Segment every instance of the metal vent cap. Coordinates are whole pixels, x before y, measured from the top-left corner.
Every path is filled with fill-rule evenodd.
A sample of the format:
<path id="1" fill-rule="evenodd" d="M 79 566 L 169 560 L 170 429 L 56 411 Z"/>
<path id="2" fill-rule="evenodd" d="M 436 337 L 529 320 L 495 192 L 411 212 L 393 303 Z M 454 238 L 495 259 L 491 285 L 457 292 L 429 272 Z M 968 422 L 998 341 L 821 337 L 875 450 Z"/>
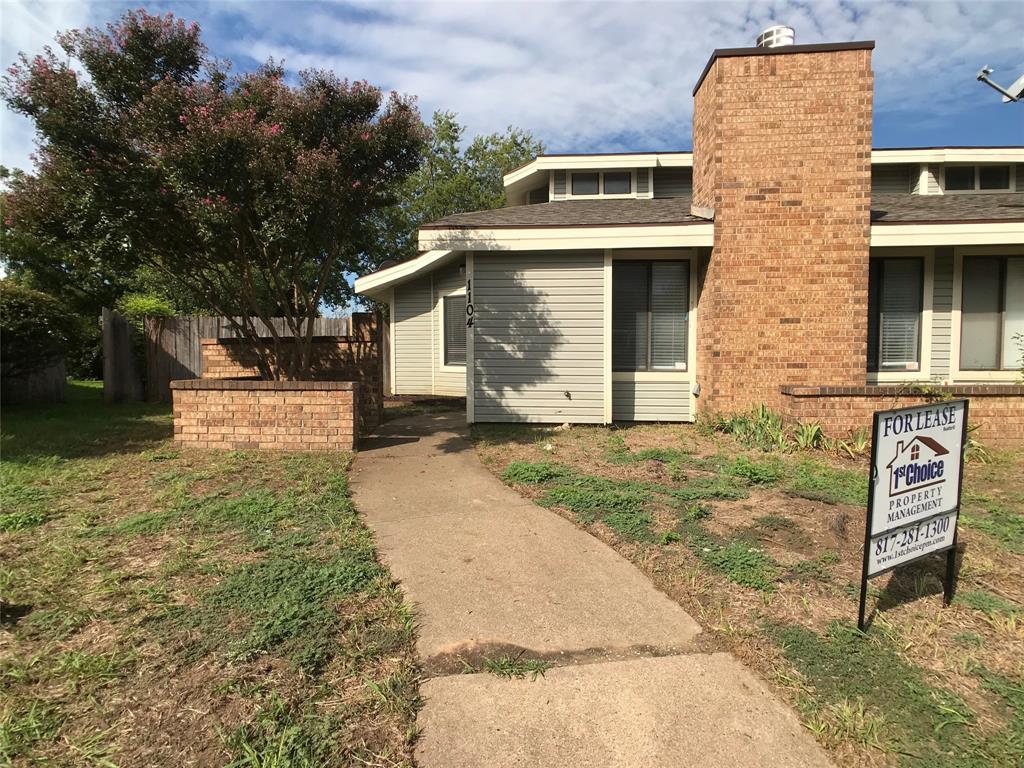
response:
<path id="1" fill-rule="evenodd" d="M 795 30 L 791 27 L 784 25 L 777 25 L 766 28 L 758 37 L 756 43 L 756 47 L 772 48 L 793 45 L 795 42 Z"/>

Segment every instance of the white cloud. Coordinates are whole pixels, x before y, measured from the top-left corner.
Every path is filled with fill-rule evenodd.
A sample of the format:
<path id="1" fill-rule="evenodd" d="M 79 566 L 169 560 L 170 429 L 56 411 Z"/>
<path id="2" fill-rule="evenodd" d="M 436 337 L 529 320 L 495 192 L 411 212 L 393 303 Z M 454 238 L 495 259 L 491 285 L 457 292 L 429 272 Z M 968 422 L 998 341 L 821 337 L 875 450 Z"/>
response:
<path id="1" fill-rule="evenodd" d="M 750 45 L 762 27 L 781 22 L 795 26 L 799 43 L 875 39 L 876 111 L 930 123 L 991 103 L 993 95 L 974 81 L 974 74 L 984 63 L 1000 68 L 1008 83 L 1024 70 L 1020 25 L 1004 22 L 1017 16 L 1010 2 L 863 2 L 778 0 L 774 2 L 548 3 L 533 2 L 413 3 L 359 1 L 341 4 L 221 2 L 182 5 L 146 3 L 151 10 L 170 10 L 200 21 L 212 52 L 248 66 L 273 55 L 291 70 L 318 66 L 419 97 L 422 110 L 454 109 L 473 133 L 500 130 L 511 123 L 532 130 L 554 150 L 664 149 L 690 147 L 691 90 L 712 49 Z M 82 23 L 85 6 L 5 6 L 3 65 L 8 65 L 15 49 L 37 50 L 57 29 Z M 23 125 L 10 132 L 4 119 L 2 163 L 26 154 Z M 96 19 L 108 19 L 119 11 L 112 5 L 96 4 L 91 8 Z M 16 24 L 8 26 L 6 10 L 15 8 Z"/>

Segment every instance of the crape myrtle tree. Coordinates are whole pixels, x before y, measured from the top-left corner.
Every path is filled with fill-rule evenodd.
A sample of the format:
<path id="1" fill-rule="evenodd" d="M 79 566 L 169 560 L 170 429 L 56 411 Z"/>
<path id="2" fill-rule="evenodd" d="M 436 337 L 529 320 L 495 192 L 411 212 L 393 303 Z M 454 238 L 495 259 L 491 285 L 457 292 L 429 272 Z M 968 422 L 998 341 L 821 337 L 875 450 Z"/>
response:
<path id="1" fill-rule="evenodd" d="M 311 370 L 313 321 L 322 305 L 343 305 L 352 293 L 344 275 L 365 271 L 367 245 L 372 241 L 375 213 L 394 203 L 397 187 L 417 168 L 428 134 L 411 99 L 322 71 L 304 71 L 292 86 L 282 68 L 271 62 L 252 73 L 237 74 L 208 55 L 196 24 L 140 11 L 126 13 L 116 24 L 58 35 L 62 58 L 49 49 L 31 59 L 24 55 L 7 71 L 2 92 L 9 106 L 35 121 L 39 146 L 33 173 L 10 177 L 3 226 L 53 258 L 104 265 L 105 270 L 130 274 L 145 266 L 231 320 L 232 327 L 256 350 L 261 372 L 268 378 L 308 378 Z M 282 354 L 284 342 L 269 320 L 281 316 L 295 339 L 293 354 Z M 262 339 L 254 317 L 270 326 L 271 338 Z"/>

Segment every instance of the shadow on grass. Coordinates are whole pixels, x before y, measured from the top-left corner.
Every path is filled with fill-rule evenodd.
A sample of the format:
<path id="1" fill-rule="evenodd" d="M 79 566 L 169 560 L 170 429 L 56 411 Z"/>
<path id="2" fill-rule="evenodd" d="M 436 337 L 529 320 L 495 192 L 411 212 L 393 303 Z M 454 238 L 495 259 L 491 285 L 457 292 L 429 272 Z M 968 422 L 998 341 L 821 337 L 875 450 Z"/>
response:
<path id="1" fill-rule="evenodd" d="M 97 456 L 143 450 L 171 437 L 173 433 L 170 405 L 164 404 L 129 403 L 108 405 L 103 402 L 101 382 L 68 382 L 66 402 L 43 406 L 21 405 L 3 407 L 0 443 L 4 462 L 20 462 L 43 456 L 70 458 Z"/>

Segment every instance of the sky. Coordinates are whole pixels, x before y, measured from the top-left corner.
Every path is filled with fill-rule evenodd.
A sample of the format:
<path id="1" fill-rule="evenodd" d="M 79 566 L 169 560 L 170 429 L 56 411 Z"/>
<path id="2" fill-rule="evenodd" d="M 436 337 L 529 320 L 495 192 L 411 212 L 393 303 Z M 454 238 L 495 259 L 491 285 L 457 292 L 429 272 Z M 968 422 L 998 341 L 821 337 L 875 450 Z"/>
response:
<path id="1" fill-rule="evenodd" d="M 751 46 L 761 29 L 780 22 L 795 27 L 798 43 L 875 40 L 875 147 L 1024 144 L 1024 104 L 1003 104 L 998 94 L 974 80 L 978 70 L 985 65 L 995 68 L 994 79 L 1006 86 L 1024 72 L 1024 16 L 1012 2 L 847 2 L 832 0 L 760 2 L 461 2 L 343 2 L 331 3 L 222 0 L 215 2 L 31 2 L 0 0 L 0 65 L 8 68 L 20 52 L 39 53 L 58 31 L 108 23 L 132 6 L 198 21 L 211 54 L 231 61 L 236 70 L 251 70 L 271 56 L 291 71 L 318 67 L 417 97 L 426 120 L 435 109 L 454 110 L 471 135 L 500 131 L 511 124 L 532 131 L 553 152 L 684 150 L 691 149 L 692 89 L 712 49 Z M 3 108 L 0 114 L 0 164 L 29 170 L 33 141 L 32 124 Z"/>

